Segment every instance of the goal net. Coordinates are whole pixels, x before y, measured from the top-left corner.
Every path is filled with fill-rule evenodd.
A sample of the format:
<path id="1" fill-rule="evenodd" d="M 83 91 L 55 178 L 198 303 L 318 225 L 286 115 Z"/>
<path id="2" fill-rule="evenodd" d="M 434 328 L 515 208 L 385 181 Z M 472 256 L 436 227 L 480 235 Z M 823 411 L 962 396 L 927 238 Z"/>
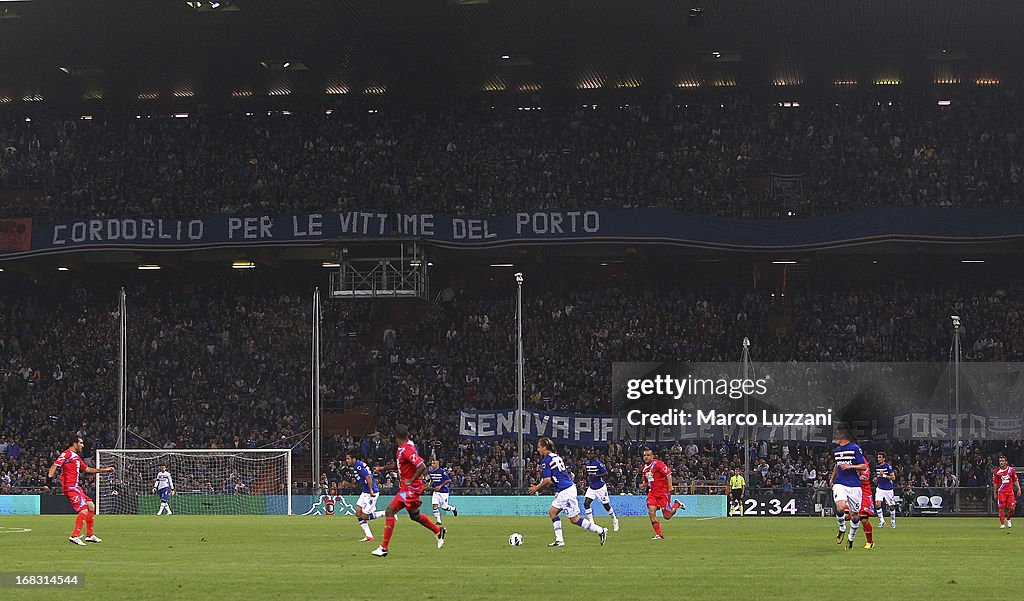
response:
<path id="1" fill-rule="evenodd" d="M 291 449 L 212 449 L 194 450 L 172 449 L 101 449 L 96 452 L 96 466 L 100 468 L 112 466 L 117 469 L 114 473 L 97 474 L 95 496 L 97 513 L 112 514 L 157 514 L 161 503 L 159 492 L 153 492 L 158 473 L 163 465 L 171 475 L 174 494 L 169 497 L 168 505 L 172 513 L 222 515 L 255 514 L 291 514 Z"/>

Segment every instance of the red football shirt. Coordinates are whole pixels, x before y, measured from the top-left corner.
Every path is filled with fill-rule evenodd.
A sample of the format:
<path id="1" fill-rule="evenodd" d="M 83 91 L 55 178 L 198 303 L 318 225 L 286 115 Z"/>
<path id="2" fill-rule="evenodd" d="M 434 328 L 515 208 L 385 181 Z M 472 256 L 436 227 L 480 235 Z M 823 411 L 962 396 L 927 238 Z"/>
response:
<path id="1" fill-rule="evenodd" d="M 872 497 L 873 496 L 871 484 L 871 473 L 870 469 L 864 469 L 859 472 L 860 481 L 862 492 L 862 500 L 861 507 L 864 508 L 871 506 L 873 502 Z"/>
<path id="2" fill-rule="evenodd" d="M 63 489 L 66 490 L 79 486 L 79 473 L 84 470 L 84 464 L 80 456 L 72 450 L 66 449 L 53 464 L 62 468 L 61 479 Z"/>
<path id="3" fill-rule="evenodd" d="M 403 481 L 400 486 L 400 491 L 407 492 L 422 493 L 424 489 L 424 484 L 421 478 L 416 476 L 417 469 L 420 465 L 424 464 L 424 460 L 418 455 L 415 444 L 410 440 L 406 444 L 399 447 L 397 451 L 396 462 L 399 468 L 400 476 Z M 406 485 L 404 481 L 412 479 L 412 485 Z"/>
<path id="4" fill-rule="evenodd" d="M 993 483 L 996 488 L 998 493 L 1003 494 L 1013 491 L 1013 482 L 1019 481 L 1017 475 L 1013 467 L 1009 466 L 1005 468 L 997 468 L 994 474 Z"/>
<path id="5" fill-rule="evenodd" d="M 667 476 L 671 474 L 671 471 L 665 463 L 658 459 L 654 459 L 650 464 L 645 464 L 642 469 L 642 473 L 649 486 L 649 492 L 652 494 L 668 494 L 669 490 Z"/>

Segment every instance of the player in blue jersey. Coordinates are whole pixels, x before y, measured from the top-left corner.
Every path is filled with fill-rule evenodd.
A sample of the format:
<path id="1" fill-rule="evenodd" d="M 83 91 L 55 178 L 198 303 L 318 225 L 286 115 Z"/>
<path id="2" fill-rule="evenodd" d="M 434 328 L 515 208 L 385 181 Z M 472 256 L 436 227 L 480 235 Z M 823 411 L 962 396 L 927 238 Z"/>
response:
<path id="1" fill-rule="evenodd" d="M 851 525 L 847 541 L 846 549 L 852 549 L 856 533 L 859 527 L 862 496 L 860 470 L 869 469 L 860 447 L 852 441 L 852 436 L 848 428 L 840 427 L 836 431 L 836 441 L 839 446 L 833 450 L 835 463 L 830 480 L 836 507 L 836 514 L 839 530 L 836 539 L 839 544 L 843 544 L 843 536 L 846 531 L 845 522 L 850 519 Z"/>
<path id="2" fill-rule="evenodd" d="M 430 485 L 433 491 L 432 498 L 432 508 L 436 523 L 439 527 L 442 523 L 440 511 L 451 511 L 454 517 L 458 517 L 458 512 L 456 506 L 448 504 L 449 499 L 451 479 L 450 474 L 444 469 L 440 467 L 440 463 L 437 459 L 431 461 L 431 468 L 428 473 Z"/>
<path id="3" fill-rule="evenodd" d="M 360 450 L 354 449 L 346 454 L 345 461 L 348 466 L 353 469 L 361 489 L 361 493 L 356 504 L 356 517 L 365 535 L 359 542 L 375 541 L 367 521 L 385 516 L 385 511 L 376 511 L 376 503 L 379 496 L 379 489 L 370 469 L 363 461 L 359 460 Z"/>
<path id="4" fill-rule="evenodd" d="M 174 488 L 172 476 L 167 469 L 166 465 L 161 465 L 160 469 L 156 477 L 153 488 L 154 492 L 158 492 L 160 497 L 160 507 L 156 515 L 162 515 L 165 509 L 168 516 L 173 514 L 169 506 L 169 496 L 174 493 Z"/>
<path id="5" fill-rule="evenodd" d="M 875 470 L 876 480 L 875 501 L 881 528 L 886 526 L 882 507 L 889 511 L 891 527 L 895 529 L 896 505 L 894 495 L 894 489 L 895 473 L 893 467 L 887 461 L 885 452 L 878 452 L 876 456 L 878 465 Z"/>
<path id="6" fill-rule="evenodd" d="M 572 523 L 599 535 L 601 546 L 605 543 L 608 529 L 598 526 L 592 521 L 580 516 L 577 487 L 562 458 L 556 454 L 553 441 L 546 436 L 537 441 L 537 451 L 541 454 L 542 480 L 537 484 L 530 487 L 528 494 L 535 494 L 548 486 L 554 486 L 556 493 L 549 511 L 555 534 L 555 541 L 547 545 L 550 547 L 565 547 L 559 514 L 564 510 Z"/>
<path id="7" fill-rule="evenodd" d="M 597 457 L 596 450 L 590 449 L 587 454 L 588 460 L 586 467 L 588 479 L 588 487 L 585 493 L 584 510 L 586 518 L 593 521 L 593 511 L 590 506 L 595 498 L 601 502 L 613 521 L 613 531 L 619 531 L 619 521 L 610 503 L 608 488 L 604 478 L 608 476 L 609 472 L 604 464 Z"/>

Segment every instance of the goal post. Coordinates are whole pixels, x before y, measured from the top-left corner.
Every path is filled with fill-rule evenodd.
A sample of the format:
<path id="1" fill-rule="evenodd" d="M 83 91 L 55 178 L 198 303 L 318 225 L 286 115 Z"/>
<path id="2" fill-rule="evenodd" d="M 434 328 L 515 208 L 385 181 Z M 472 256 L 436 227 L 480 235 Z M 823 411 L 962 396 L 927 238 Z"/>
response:
<path id="1" fill-rule="evenodd" d="M 233 515 L 292 514 L 292 449 L 98 449 L 96 453 L 96 468 L 115 466 L 116 472 L 95 475 L 95 512 L 107 514 L 156 514 L 160 506 L 159 494 L 153 492 L 154 483 L 162 465 L 171 475 L 174 493 L 167 504 L 173 513 L 200 515 Z"/>

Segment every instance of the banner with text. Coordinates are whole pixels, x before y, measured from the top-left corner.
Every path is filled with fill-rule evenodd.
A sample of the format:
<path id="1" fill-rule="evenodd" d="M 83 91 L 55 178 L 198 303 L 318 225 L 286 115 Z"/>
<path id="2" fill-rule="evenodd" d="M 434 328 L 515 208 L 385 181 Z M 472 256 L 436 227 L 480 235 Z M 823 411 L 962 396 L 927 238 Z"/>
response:
<path id="1" fill-rule="evenodd" d="M 667 209 L 555 210 L 520 212 L 497 216 L 470 216 L 441 213 L 398 213 L 374 211 L 237 216 L 221 215 L 189 220 L 145 218 L 93 218 L 42 225 L 27 219 L 0 219 L 0 254 L 110 248 L 181 250 L 212 247 L 323 244 L 357 240 L 414 239 L 449 247 L 483 247 L 510 244 L 579 242 L 669 243 L 710 249 L 765 250 L 809 250 L 883 241 L 955 242 L 1024 239 L 1024 207 L 980 209 L 943 209 L 912 207 L 873 208 L 843 215 L 789 220 L 735 219 L 696 215 Z"/>
<path id="2" fill-rule="evenodd" d="M 559 445 L 590 446 L 598 447 L 625 441 L 655 443 L 665 445 L 679 441 L 698 440 L 738 440 L 743 438 L 743 425 L 734 424 L 721 425 L 716 423 L 655 425 L 632 425 L 626 417 L 611 415 L 588 415 L 544 412 L 526 410 L 524 414 L 524 435 L 531 441 L 546 435 Z M 955 434 L 956 414 L 921 411 L 850 421 L 848 425 L 857 440 L 880 442 L 912 439 L 917 440 L 948 440 Z M 459 434 L 463 438 L 491 441 L 514 438 L 516 434 L 514 427 L 516 409 L 496 410 L 464 410 L 460 411 Z M 964 439 L 1020 440 L 1024 418 L 992 416 L 964 413 L 962 417 Z M 750 429 L 751 439 L 774 441 L 790 440 L 811 443 L 829 443 L 833 441 L 834 425 L 779 425 L 756 425 Z"/>
<path id="3" fill-rule="evenodd" d="M 1024 363 L 968 362 L 956 367 L 947 363 L 753 363 L 745 367 L 739 363 L 615 362 L 612 367 L 612 415 L 602 415 L 526 410 L 519 417 L 523 433 L 530 438 L 546 436 L 563 445 L 605 445 L 626 440 L 666 443 L 682 440 L 793 440 L 824 443 L 831 442 L 836 428 L 845 424 L 857 439 L 878 441 L 916 439 L 961 440 L 1021 440 L 1024 434 Z M 516 436 L 517 411 L 511 409 L 483 411 L 465 410 L 460 413 L 459 429 L 461 437 L 492 440 Z"/>

